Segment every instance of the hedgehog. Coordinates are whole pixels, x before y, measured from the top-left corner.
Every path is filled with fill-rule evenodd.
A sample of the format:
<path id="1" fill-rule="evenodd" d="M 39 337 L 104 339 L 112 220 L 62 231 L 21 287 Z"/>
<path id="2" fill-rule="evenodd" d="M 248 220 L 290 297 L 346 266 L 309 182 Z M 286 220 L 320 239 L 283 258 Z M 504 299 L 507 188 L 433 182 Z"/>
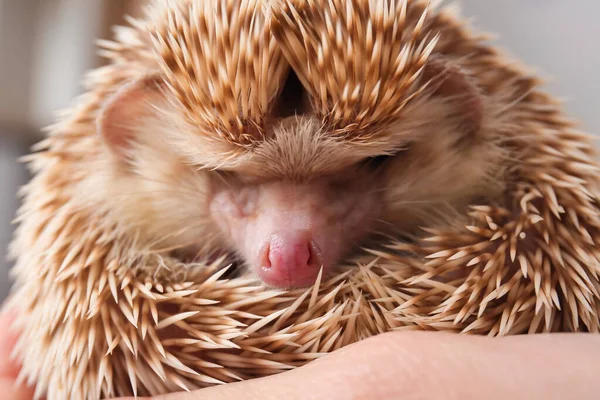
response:
<path id="1" fill-rule="evenodd" d="M 145 15 L 116 28 L 113 40 L 98 43 L 109 63 L 87 74 L 84 93 L 48 130 L 47 137 L 25 158 L 34 176 L 21 192 L 23 200 L 11 253 L 15 261 L 11 305 L 20 311 L 15 327 L 22 332 L 14 353 L 23 366 L 19 379 L 35 386 L 37 397 L 87 399 L 162 394 L 263 377 L 296 368 L 352 343 L 389 331 L 420 330 L 496 336 L 558 332 L 598 332 L 600 328 L 600 263 L 599 166 L 592 136 L 578 130 L 562 111 L 560 103 L 542 91 L 540 79 L 489 43 L 490 37 L 473 31 L 453 7 L 419 0 L 342 1 L 252 0 L 152 0 Z"/>

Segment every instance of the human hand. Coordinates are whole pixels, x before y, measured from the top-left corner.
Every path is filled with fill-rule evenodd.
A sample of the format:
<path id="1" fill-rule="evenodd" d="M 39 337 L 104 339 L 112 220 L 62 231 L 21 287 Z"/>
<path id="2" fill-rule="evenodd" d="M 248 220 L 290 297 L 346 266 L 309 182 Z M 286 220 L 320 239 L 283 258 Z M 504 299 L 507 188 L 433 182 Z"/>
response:
<path id="1" fill-rule="evenodd" d="M 34 396 L 34 390 L 24 386 L 20 386 L 15 383 L 19 372 L 19 365 L 11 361 L 11 352 L 16 342 L 18 335 L 14 332 L 12 332 L 10 328 L 14 319 L 14 313 L 8 310 L 2 310 L 0 313 L 0 397 L 9 400 L 32 400 Z"/>
<path id="2" fill-rule="evenodd" d="M 596 375 L 600 367 L 600 334 L 570 334 L 528 335 L 497 338 L 426 332 L 395 332 L 381 335 L 353 344 L 295 370 L 268 377 L 221 386 L 217 386 L 189 393 L 184 392 L 150 398 L 156 400 L 222 400 L 329 399 L 414 399 L 433 398 L 456 399 L 545 399 L 598 399 Z M 18 366 L 8 362 L 16 337 L 6 329 L 0 333 L 0 394 L 10 393 L 7 399 L 32 400 L 33 390 L 14 386 Z M 12 314 L 3 312 L 0 316 L 0 327 L 10 326 Z"/>
<path id="3" fill-rule="evenodd" d="M 380 335 L 349 346 L 296 370 L 269 377 L 205 389 L 190 393 L 181 393 L 153 397 L 154 400 L 269 400 L 284 399 L 288 400 L 397 399 L 479 399 L 496 400 L 505 399 L 528 400 L 598 399 L 597 373 L 600 369 L 600 334 L 561 334 L 527 335 L 496 338 L 427 332 L 396 333 Z"/>

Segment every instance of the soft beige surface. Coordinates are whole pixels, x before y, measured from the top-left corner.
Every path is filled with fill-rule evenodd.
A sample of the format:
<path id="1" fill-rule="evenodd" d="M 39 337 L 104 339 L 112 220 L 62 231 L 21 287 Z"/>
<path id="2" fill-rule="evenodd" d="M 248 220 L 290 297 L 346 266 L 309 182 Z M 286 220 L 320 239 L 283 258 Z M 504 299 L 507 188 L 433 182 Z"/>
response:
<path id="1" fill-rule="evenodd" d="M 480 29 L 498 34 L 500 43 L 516 57 L 537 68 L 543 77 L 555 80 L 547 87 L 551 92 L 568 100 L 565 107 L 572 117 L 581 120 L 585 129 L 593 133 L 600 132 L 600 115 L 597 104 L 597 92 L 600 87 L 600 79 L 597 71 L 600 70 L 600 54 L 597 50 L 596 40 L 600 35 L 600 27 L 597 23 L 597 16 L 600 11 L 600 2 L 593 0 L 462 0 L 464 15 L 477 17 L 474 24 Z M 16 204 L 14 194 L 23 176 L 22 167 L 14 165 L 14 158 L 25 150 L 7 140 L 0 140 L 0 185 L 2 192 L 0 199 L 0 255 L 4 255 L 10 236 L 10 224 Z M 20 14 L 10 15 L 11 7 L 0 7 L 0 34 L 13 26 L 24 26 L 16 22 L 25 15 Z M 8 265 L 2 256 L 0 260 L 0 299 L 4 298 L 8 289 Z M 0 84 L 0 105 L 9 102 L 14 104 L 14 98 L 8 99 L 2 97 L 6 87 L 12 88 L 11 79 L 1 79 Z M 47 58 L 49 72 L 60 71 L 62 57 Z M 45 75 L 49 85 L 53 78 L 51 72 Z M 12 4 L 11 0 L 0 0 L 0 4 Z M 69 54 L 67 47 L 68 43 L 64 42 L 65 52 Z M 79 81 L 80 76 L 72 76 L 73 80 Z M 10 49 L 0 49 L 7 55 Z"/>

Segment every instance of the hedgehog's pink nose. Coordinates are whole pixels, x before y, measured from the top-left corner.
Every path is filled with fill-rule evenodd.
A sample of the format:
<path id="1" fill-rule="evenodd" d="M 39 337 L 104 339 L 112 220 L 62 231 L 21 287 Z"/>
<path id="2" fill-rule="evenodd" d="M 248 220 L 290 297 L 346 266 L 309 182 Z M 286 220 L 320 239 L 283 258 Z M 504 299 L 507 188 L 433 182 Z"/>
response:
<path id="1" fill-rule="evenodd" d="M 322 265 L 322 259 L 320 250 L 316 244 L 311 238 L 309 232 L 303 231 L 295 231 L 287 232 L 281 231 L 272 234 L 270 240 L 265 246 L 262 252 L 262 267 L 260 273 L 263 280 L 268 284 L 279 287 L 294 287 L 310 285 L 314 283 Z"/>
<path id="2" fill-rule="evenodd" d="M 298 269 L 304 268 L 309 264 L 311 252 L 308 242 L 302 239 L 293 237 L 284 239 L 280 236 L 276 236 L 272 238 L 268 252 L 269 267 L 292 272 Z"/>

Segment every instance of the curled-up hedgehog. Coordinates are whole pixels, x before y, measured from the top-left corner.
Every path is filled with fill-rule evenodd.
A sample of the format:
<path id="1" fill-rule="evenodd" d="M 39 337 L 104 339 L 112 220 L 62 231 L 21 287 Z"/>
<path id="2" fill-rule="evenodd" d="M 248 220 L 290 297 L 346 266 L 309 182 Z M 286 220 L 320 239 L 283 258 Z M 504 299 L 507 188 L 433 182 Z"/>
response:
<path id="1" fill-rule="evenodd" d="M 49 399 L 95 399 L 115 396 L 160 394 L 255 378 L 297 367 L 346 345 L 389 330 L 433 330 L 494 336 L 547 332 L 598 332 L 600 325 L 600 265 L 599 166 L 591 136 L 576 131 L 554 100 L 539 89 L 541 83 L 487 43 L 487 37 L 472 33 L 453 11 L 418 0 L 334 1 L 260 0 L 154 0 L 144 18 L 117 29 L 115 40 L 100 43 L 109 63 L 86 77 L 86 93 L 50 128 L 48 136 L 27 159 L 35 176 L 26 187 L 12 254 L 15 258 L 13 304 L 20 309 L 17 355 L 23 365 L 22 377 Z"/>

